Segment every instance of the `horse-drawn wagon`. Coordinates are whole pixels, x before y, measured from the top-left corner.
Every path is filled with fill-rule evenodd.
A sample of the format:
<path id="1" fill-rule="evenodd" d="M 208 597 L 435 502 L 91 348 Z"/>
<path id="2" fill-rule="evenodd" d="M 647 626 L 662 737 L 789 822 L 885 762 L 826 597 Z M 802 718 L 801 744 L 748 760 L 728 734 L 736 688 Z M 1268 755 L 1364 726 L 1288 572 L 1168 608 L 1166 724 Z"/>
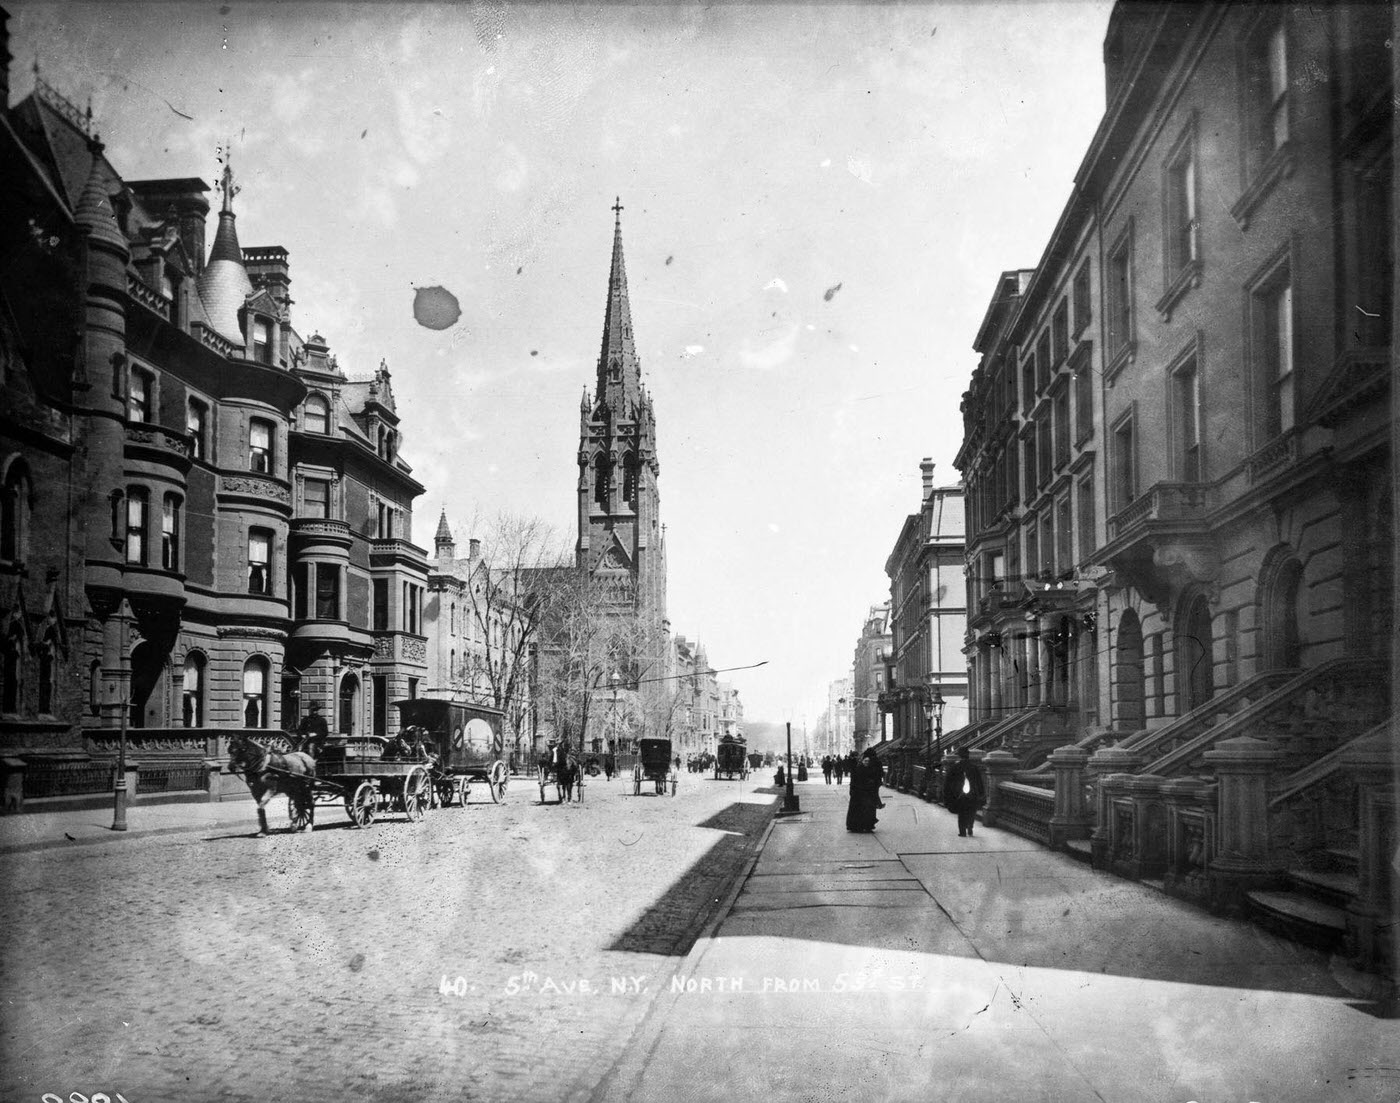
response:
<path id="1" fill-rule="evenodd" d="M 746 756 L 746 741 L 741 737 L 726 735 L 719 741 L 715 762 L 715 778 L 717 779 L 722 775 L 731 779 L 737 775 L 740 779 L 746 779 L 749 771 L 749 762 Z"/>
<path id="2" fill-rule="evenodd" d="M 456 800 L 467 804 L 471 782 L 485 782 L 493 802 L 503 803 L 510 774 L 504 759 L 503 711 L 489 706 L 459 703 L 447 700 L 417 698 L 395 702 L 404 730 L 422 729 L 431 747 L 434 760 L 431 771 L 433 793 L 440 805 L 449 806 Z"/>
<path id="3" fill-rule="evenodd" d="M 672 744 L 669 739 L 657 738 L 642 738 L 638 743 L 638 759 L 633 768 L 634 795 L 641 795 L 643 779 L 654 783 L 656 794 L 663 795 L 668 787 L 672 796 L 676 795 L 678 788 L 678 773 L 672 755 Z"/>
<path id="4" fill-rule="evenodd" d="M 340 804 L 357 827 L 366 827 L 380 814 L 398 811 L 414 822 L 422 819 L 431 802 L 431 751 L 425 744 L 400 737 L 392 740 L 373 736 L 330 736 L 315 755 L 294 750 L 295 738 L 278 732 L 263 743 L 239 733 L 229 743 L 230 769 L 245 777 L 256 802 L 261 833 L 268 833 L 265 806 L 273 796 L 287 795 L 291 829 L 299 831 L 312 826 L 317 805 Z"/>
<path id="5" fill-rule="evenodd" d="M 567 743 L 561 745 L 551 742 L 547 751 L 539 756 L 536 764 L 541 804 L 546 802 L 546 787 L 552 784 L 556 787 L 557 803 L 566 803 L 577 799 L 581 804 L 584 798 L 585 776 L 577 755 L 569 749 Z"/>

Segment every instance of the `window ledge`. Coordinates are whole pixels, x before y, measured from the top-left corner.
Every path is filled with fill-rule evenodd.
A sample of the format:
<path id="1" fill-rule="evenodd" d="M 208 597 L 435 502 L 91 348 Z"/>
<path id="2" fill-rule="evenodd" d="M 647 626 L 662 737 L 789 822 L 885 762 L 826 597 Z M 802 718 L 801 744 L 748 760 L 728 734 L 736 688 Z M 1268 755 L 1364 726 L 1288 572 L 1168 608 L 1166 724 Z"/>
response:
<path id="1" fill-rule="evenodd" d="M 1115 378 L 1126 366 L 1134 361 L 1136 352 L 1136 340 L 1129 340 L 1110 358 L 1104 369 L 1104 377 L 1109 386 L 1113 385 Z"/>
<path id="2" fill-rule="evenodd" d="M 1296 146 L 1291 139 L 1282 144 L 1267 160 L 1229 211 L 1242 232 L 1248 229 L 1253 214 L 1271 192 L 1280 180 L 1291 177 L 1296 166 Z"/>
<path id="3" fill-rule="evenodd" d="M 1194 259 L 1183 266 L 1173 279 L 1163 296 L 1154 306 L 1162 322 L 1169 322 L 1178 302 L 1191 290 L 1200 286 L 1202 277 L 1202 265 L 1200 259 Z"/>

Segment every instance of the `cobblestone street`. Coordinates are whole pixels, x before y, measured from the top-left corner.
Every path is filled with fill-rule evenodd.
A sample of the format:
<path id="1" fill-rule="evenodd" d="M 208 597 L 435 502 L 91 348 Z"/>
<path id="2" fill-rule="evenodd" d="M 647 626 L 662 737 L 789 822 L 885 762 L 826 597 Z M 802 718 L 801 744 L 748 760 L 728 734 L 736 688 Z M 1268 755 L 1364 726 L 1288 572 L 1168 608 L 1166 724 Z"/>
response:
<path id="1" fill-rule="evenodd" d="M 315 832 L 258 838 L 225 830 L 2 855 L 5 1008 L 0 1099 L 38 1102 L 45 1092 L 121 1095 L 130 1103 L 177 1100 L 557 1100 L 585 1097 L 623 1052 L 638 1022 L 759 843 L 776 798 L 747 784 L 683 773 L 678 797 L 632 796 L 630 782 L 593 780 L 582 805 L 540 806 L 534 784 L 516 778 L 503 807 L 485 803 L 434 811 L 419 825 L 391 815 L 366 831 L 354 830 L 337 807 L 319 806 Z"/>

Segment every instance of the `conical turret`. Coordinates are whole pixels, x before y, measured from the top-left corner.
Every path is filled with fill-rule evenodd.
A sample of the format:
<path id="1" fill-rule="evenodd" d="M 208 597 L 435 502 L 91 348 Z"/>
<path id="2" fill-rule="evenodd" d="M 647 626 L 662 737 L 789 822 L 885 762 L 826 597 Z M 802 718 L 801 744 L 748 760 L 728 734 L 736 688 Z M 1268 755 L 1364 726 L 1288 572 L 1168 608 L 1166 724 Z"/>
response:
<path id="1" fill-rule="evenodd" d="M 597 370 L 597 397 L 612 409 L 624 413 L 632 408 L 640 393 L 640 366 L 636 353 L 633 335 L 620 225 L 620 213 L 623 209 L 619 200 L 614 204 L 615 230 L 601 350 Z"/>
<path id="2" fill-rule="evenodd" d="M 238 313 L 253 290 L 244 262 L 236 231 L 232 200 L 238 189 L 234 185 L 230 166 L 226 162 L 221 183 L 223 201 L 217 233 L 207 264 L 197 278 L 197 289 L 211 323 L 219 334 L 240 346 L 245 344 Z"/>

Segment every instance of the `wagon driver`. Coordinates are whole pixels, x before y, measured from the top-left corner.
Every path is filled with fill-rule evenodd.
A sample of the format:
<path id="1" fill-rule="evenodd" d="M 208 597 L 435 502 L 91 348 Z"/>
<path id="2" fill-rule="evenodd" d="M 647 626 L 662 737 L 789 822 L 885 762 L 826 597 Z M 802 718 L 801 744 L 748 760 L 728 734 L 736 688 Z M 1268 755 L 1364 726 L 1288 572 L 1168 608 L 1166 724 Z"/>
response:
<path id="1" fill-rule="evenodd" d="M 301 739 L 301 749 L 315 757 L 319 757 L 323 746 L 329 735 L 327 722 L 321 714 L 321 706 L 319 702 L 314 701 L 309 704 L 309 714 L 300 721 L 297 732 Z"/>

